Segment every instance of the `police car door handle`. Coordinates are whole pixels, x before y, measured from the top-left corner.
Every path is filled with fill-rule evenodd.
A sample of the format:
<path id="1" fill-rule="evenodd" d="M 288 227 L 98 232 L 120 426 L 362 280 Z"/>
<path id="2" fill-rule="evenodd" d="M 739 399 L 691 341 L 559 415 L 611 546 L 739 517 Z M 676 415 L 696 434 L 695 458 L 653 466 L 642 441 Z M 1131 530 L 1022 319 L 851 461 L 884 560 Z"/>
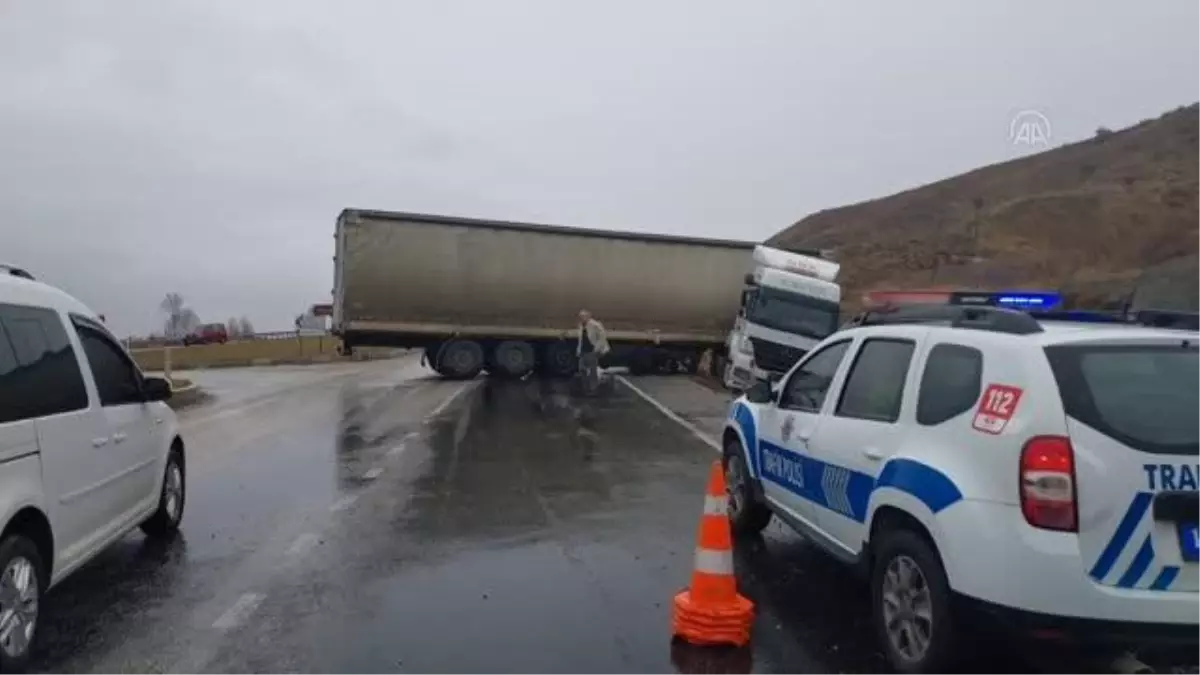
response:
<path id="1" fill-rule="evenodd" d="M 863 450 L 863 454 L 866 458 L 870 460 L 875 461 L 881 460 L 884 456 L 882 452 L 874 448 L 867 448 Z"/>

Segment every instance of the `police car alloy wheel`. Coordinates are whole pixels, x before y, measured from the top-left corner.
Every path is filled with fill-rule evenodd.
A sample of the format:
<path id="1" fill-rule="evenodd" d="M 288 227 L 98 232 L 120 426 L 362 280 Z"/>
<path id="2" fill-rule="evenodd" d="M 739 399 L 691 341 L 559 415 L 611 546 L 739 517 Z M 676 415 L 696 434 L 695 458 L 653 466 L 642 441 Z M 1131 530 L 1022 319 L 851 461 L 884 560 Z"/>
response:
<path id="1" fill-rule="evenodd" d="M 748 535 L 758 533 L 769 523 L 772 513 L 766 506 L 755 499 L 751 484 L 751 478 L 745 466 L 740 444 L 734 441 L 725 450 L 724 464 L 725 484 L 728 500 L 728 512 L 731 528 L 735 534 Z"/>
<path id="2" fill-rule="evenodd" d="M 894 530 L 879 534 L 872 575 L 873 616 L 881 644 L 891 664 L 897 671 L 910 673 L 939 672 L 948 667 L 954 656 L 956 633 L 951 615 L 949 586 L 937 553 L 923 537 L 909 530 Z"/>
<path id="3" fill-rule="evenodd" d="M 932 602 L 928 585 L 920 568 L 912 559 L 906 556 L 898 556 L 890 560 L 883 576 L 882 605 L 884 628 L 892 648 L 908 659 L 917 660 L 923 658 L 929 646 L 933 627 Z"/>

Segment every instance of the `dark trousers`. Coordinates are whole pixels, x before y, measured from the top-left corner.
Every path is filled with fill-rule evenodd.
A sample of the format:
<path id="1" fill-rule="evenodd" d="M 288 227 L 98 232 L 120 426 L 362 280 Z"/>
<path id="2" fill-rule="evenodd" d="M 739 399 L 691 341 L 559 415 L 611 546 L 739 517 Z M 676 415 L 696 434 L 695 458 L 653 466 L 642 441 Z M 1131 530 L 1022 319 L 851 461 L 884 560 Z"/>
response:
<path id="1" fill-rule="evenodd" d="M 596 388 L 599 382 L 599 354 L 593 351 L 580 355 L 579 360 L 579 371 L 583 376 L 583 382 L 585 391 L 589 393 L 593 392 Z"/>

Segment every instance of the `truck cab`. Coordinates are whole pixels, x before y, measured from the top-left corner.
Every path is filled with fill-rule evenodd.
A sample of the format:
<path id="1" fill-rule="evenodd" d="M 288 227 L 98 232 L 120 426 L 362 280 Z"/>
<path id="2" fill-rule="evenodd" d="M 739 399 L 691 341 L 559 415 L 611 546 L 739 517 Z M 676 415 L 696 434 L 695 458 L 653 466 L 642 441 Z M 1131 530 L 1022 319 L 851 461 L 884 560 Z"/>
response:
<path id="1" fill-rule="evenodd" d="M 729 343 L 728 365 L 724 374 L 725 386 L 735 390 L 746 390 L 757 380 L 777 379 L 816 344 L 835 331 L 838 326 L 841 289 L 834 281 L 840 266 L 815 252 L 795 253 L 759 245 L 754 252 L 755 270 L 746 276 L 741 305 Z"/>

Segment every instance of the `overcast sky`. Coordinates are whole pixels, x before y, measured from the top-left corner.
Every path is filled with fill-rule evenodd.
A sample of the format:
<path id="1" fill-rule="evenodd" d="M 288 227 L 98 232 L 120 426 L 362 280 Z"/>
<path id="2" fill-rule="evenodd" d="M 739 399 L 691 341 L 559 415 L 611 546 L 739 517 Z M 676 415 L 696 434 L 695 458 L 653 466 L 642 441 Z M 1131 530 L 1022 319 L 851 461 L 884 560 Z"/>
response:
<path id="1" fill-rule="evenodd" d="M 168 290 L 181 293 L 204 320 L 247 314 L 260 330 L 287 328 L 305 306 L 330 299 L 334 217 L 347 206 L 537 221 L 570 225 L 761 240 L 813 211 L 873 198 L 1032 151 L 1010 140 L 1010 120 L 1021 110 L 1036 110 L 1050 120 L 1053 144 L 1086 138 L 1099 126 L 1122 127 L 1200 98 L 1200 5 L 1195 0 L 895 2 L 532 1 L 115 1 L 3 0 L 0 14 L 0 260 L 20 264 L 103 312 L 118 335 L 162 330 L 158 302 Z"/>

